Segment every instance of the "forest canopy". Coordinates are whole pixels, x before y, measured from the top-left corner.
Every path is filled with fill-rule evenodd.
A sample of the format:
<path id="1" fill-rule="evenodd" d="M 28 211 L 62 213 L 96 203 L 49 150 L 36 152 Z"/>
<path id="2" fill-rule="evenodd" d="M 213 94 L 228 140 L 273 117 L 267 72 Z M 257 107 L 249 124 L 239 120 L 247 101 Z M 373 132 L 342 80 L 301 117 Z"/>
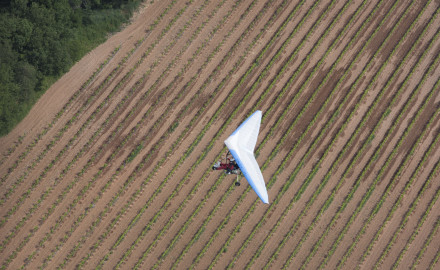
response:
<path id="1" fill-rule="evenodd" d="M 0 136 L 7 134 L 19 121 L 23 119 L 37 99 L 63 74 L 69 70 L 72 65 L 88 52 L 104 41 L 108 34 L 118 30 L 121 26 L 130 16 L 142 0 L 16 0 L 8 1 L 0 0 Z"/>

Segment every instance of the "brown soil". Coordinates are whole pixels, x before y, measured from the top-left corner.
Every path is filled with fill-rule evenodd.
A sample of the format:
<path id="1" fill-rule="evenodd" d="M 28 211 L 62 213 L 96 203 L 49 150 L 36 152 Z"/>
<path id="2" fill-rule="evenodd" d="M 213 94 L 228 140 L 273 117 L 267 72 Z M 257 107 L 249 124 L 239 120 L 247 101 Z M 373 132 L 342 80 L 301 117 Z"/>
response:
<path id="1" fill-rule="evenodd" d="M 315 1 L 207 1 L 146 1 L 125 29 L 88 54 L 46 92 L 23 121 L 8 135 L 0 139 L 1 209 L 0 235 L 2 242 L 0 254 L 2 268 L 120 268 L 201 269 L 212 268 L 335 269 L 408 267 L 438 268 L 439 177 L 440 144 L 438 140 L 440 125 L 439 65 L 437 59 L 440 47 L 438 1 L 409 2 L 367 1 L 323 1 L 315 5 Z M 226 152 L 223 142 L 247 116 L 257 109 L 263 110 L 264 115 L 256 151 L 268 189 L 270 205 L 263 205 L 244 179 L 240 187 L 232 186 L 236 178 L 211 170 L 212 164 Z M 102 68 L 98 68 L 107 59 L 111 60 Z"/>

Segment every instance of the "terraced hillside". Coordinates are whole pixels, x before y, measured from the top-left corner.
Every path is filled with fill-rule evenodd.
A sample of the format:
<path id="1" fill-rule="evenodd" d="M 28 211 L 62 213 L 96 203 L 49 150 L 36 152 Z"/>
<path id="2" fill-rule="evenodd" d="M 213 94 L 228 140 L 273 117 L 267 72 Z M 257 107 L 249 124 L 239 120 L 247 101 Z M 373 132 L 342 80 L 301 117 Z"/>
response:
<path id="1" fill-rule="evenodd" d="M 348 0 L 344 1 L 230 0 L 147 1 L 129 26 L 86 56 L 47 91 L 24 120 L 7 136 L 0 139 L 0 261 L 1 269 L 110 269 L 304 269 L 403 268 L 438 269 L 440 253 L 440 142 L 440 2 L 435 0 L 421 1 Z M 224 141 L 244 119 L 258 109 L 264 112 L 256 153 L 268 189 L 270 205 L 263 204 L 245 181 L 240 187 L 233 186 L 235 178 L 210 169 L 226 152 Z"/>

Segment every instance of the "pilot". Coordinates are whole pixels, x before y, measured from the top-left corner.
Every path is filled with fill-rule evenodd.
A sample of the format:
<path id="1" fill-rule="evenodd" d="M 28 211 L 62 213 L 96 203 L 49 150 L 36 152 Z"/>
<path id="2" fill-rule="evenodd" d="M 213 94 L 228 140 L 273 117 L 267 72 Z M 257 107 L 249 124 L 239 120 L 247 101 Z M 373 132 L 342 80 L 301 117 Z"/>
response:
<path id="1" fill-rule="evenodd" d="M 223 163 L 220 161 L 219 161 L 211 168 L 214 170 L 225 170 L 225 173 L 228 174 L 239 174 L 240 172 L 239 167 L 234 158 L 228 158 L 227 161 L 228 161 L 227 163 Z"/>

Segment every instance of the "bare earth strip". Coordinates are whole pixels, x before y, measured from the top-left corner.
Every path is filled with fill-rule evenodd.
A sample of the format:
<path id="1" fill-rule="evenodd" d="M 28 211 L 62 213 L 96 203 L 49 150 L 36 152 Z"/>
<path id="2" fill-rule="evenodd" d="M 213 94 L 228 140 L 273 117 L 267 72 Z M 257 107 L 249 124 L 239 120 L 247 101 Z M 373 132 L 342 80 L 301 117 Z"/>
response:
<path id="1" fill-rule="evenodd" d="M 179 1 L 146 1 L 128 25 L 82 59 L 46 92 L 23 121 L 8 135 L 0 139 L 0 269 L 72 269 L 207 269 L 227 268 L 240 269 L 355 269 L 415 267 L 436 269 L 439 264 L 439 237 L 440 70 L 439 1 L 285 0 L 199 0 Z M 268 189 L 270 205 L 263 205 L 244 179 L 240 188 L 233 185 L 235 178 L 210 169 L 225 153 L 224 139 L 256 108 L 264 112 L 256 153 Z"/>

